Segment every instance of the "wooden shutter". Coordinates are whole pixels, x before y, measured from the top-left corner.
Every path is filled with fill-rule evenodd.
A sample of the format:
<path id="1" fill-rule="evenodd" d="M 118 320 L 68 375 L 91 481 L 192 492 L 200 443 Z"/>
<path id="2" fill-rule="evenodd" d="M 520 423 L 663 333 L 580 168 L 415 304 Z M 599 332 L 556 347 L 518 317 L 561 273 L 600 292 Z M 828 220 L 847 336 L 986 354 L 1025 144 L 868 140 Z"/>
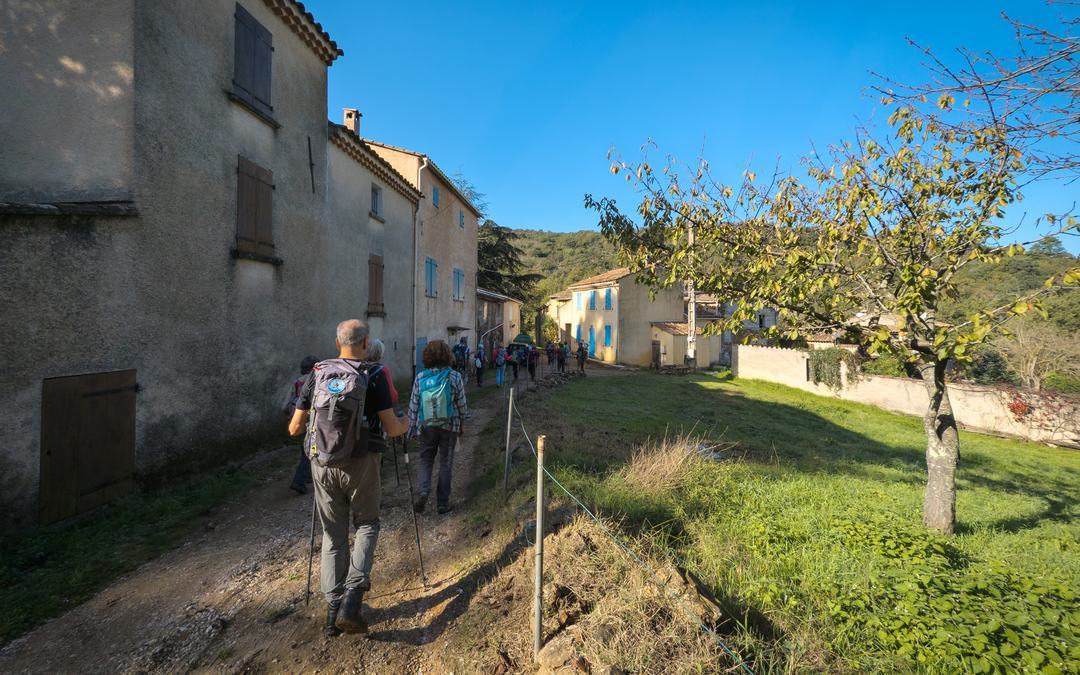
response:
<path id="1" fill-rule="evenodd" d="M 255 62 L 254 63 L 257 21 L 238 3 L 235 8 L 234 19 L 234 66 L 233 89 L 235 95 L 247 102 L 253 104 L 254 100 Z"/>
<path id="2" fill-rule="evenodd" d="M 368 313 L 380 313 L 384 312 L 383 284 L 383 272 L 384 268 L 383 259 L 381 255 L 370 254 L 369 259 L 369 294 Z"/>
<path id="3" fill-rule="evenodd" d="M 273 109 L 271 105 L 272 61 L 273 46 L 271 33 L 256 21 L 254 34 L 253 57 L 253 104 L 260 110 L 268 115 L 272 115 Z"/>
<path id="4" fill-rule="evenodd" d="M 257 229 L 256 224 L 257 202 L 257 181 L 255 172 L 258 167 L 253 163 L 242 157 L 238 157 L 237 180 L 237 195 L 236 248 L 238 252 L 251 254 L 255 254 L 257 250 Z"/>
<path id="5" fill-rule="evenodd" d="M 272 172 L 241 156 L 238 158 L 237 209 L 237 241 L 236 248 L 238 252 L 273 258 L 275 251 L 272 226 L 273 182 Z"/>

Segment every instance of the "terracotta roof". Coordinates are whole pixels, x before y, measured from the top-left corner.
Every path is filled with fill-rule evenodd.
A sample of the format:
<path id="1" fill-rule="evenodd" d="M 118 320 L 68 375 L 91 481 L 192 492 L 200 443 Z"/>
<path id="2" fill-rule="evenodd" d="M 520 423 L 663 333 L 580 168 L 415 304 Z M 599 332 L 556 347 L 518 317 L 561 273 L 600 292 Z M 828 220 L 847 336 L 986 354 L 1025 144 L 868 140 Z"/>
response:
<path id="1" fill-rule="evenodd" d="M 686 336 L 689 332 L 689 326 L 688 322 L 661 321 L 654 321 L 649 324 L 664 332 L 678 336 Z M 703 335 L 705 327 L 710 322 L 706 321 L 698 321 L 696 328 L 696 335 Z"/>
<path id="2" fill-rule="evenodd" d="M 342 56 L 344 52 L 330 36 L 321 25 L 299 0 L 264 0 L 265 4 L 329 66 L 338 56 Z"/>
<path id="3" fill-rule="evenodd" d="M 438 166 L 431 157 L 425 154 L 405 148 L 365 138 L 364 141 L 372 145 L 381 147 L 411 155 L 426 160 L 427 164 L 462 202 L 479 218 L 482 214 L 458 188 L 454 181 L 445 174 Z"/>
<path id="4" fill-rule="evenodd" d="M 631 274 L 629 268 L 621 267 L 584 279 L 568 286 L 568 290 L 572 289 L 613 283 Z"/>
<path id="5" fill-rule="evenodd" d="M 420 194 L 404 176 L 348 128 L 328 121 L 330 141 L 355 160 L 370 170 L 415 205 L 419 203 Z"/>
<path id="6" fill-rule="evenodd" d="M 494 291 L 477 287 L 476 291 L 478 296 L 482 296 L 493 299 L 515 302 L 519 304 L 524 304 L 523 301 L 517 299 Z"/>
<path id="7" fill-rule="evenodd" d="M 572 299 L 572 294 L 568 291 L 563 291 L 552 295 L 548 298 L 552 300 L 564 301 L 568 301 Z"/>

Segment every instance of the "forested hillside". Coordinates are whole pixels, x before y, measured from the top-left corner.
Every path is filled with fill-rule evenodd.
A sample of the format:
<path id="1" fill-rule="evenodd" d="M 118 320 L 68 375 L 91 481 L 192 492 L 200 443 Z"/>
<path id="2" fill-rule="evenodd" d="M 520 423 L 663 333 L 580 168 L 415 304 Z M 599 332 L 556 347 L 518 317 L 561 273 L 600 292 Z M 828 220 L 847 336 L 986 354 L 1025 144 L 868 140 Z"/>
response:
<path id="1" fill-rule="evenodd" d="M 581 279 L 610 269 L 619 265 L 614 247 L 595 231 L 582 231 L 565 233 L 534 230 L 514 230 L 518 236 L 513 242 L 522 252 L 523 271 L 541 274 L 543 278 L 536 286 L 532 297 L 527 299 L 530 309 L 538 308 L 547 297 L 564 289 L 569 284 Z"/>

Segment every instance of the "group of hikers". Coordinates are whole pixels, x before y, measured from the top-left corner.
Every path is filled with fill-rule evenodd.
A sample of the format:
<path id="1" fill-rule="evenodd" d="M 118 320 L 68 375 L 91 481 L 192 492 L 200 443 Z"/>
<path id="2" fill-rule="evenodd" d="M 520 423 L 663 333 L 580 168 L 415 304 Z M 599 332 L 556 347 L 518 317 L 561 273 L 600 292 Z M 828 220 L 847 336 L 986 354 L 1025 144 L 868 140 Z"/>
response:
<path id="1" fill-rule="evenodd" d="M 425 511 L 430 495 L 435 459 L 440 463 L 435 495 L 438 514 L 450 513 L 453 453 L 468 416 L 464 378 L 454 367 L 454 354 L 445 340 L 430 341 L 423 350 L 421 368 L 414 381 L 406 415 L 400 415 L 395 408 L 398 398 L 389 369 L 382 362 L 383 342 L 371 338 L 365 322 L 355 319 L 340 322 L 336 330 L 337 357 L 321 361 L 308 357 L 301 362 L 301 376 L 292 384 L 292 396 L 287 405 L 289 435 L 303 437 L 300 459 L 290 487 L 303 495 L 307 481 L 313 483 L 317 515 L 323 530 L 321 561 L 321 590 L 328 604 L 324 635 L 368 632 L 362 613 L 362 598 L 369 589 L 374 554 L 380 528 L 381 486 L 380 461 L 387 444 L 400 436 L 419 439 L 418 491 L 412 506 L 417 514 Z M 356 530 L 353 546 L 349 549 L 350 524 Z"/>
<path id="2" fill-rule="evenodd" d="M 549 340 L 543 350 L 533 344 L 511 343 L 506 346 L 494 345 L 490 355 L 482 342 L 477 346 L 475 353 L 471 351 L 464 337 L 453 348 L 455 369 L 467 378 L 471 366 L 477 387 L 482 387 L 486 370 L 491 369 L 495 371 L 496 385 L 501 386 L 507 381 L 506 372 L 508 365 L 515 383 L 519 380 L 520 369 L 527 369 L 531 381 L 535 381 L 538 367 L 542 356 L 546 356 L 548 367 L 557 372 L 566 372 L 566 365 L 571 357 L 570 345 L 565 341 L 556 343 Z M 584 372 L 588 356 L 589 344 L 580 341 L 575 356 L 579 372 Z"/>
<path id="3" fill-rule="evenodd" d="M 430 497 L 435 460 L 440 464 L 435 494 L 438 514 L 450 513 L 453 454 L 468 417 L 465 386 L 469 364 L 474 368 L 477 386 L 482 386 L 485 368 L 494 367 L 497 384 L 503 384 L 508 363 L 517 382 L 519 368 L 525 367 L 534 381 L 542 353 L 550 366 L 564 373 L 571 353 L 569 344 L 548 342 L 543 351 L 534 345 L 516 344 L 495 347 L 489 356 L 481 343 L 472 354 L 464 338 L 452 348 L 443 340 L 428 341 L 422 352 L 422 367 L 415 376 L 405 416 L 397 411 L 398 395 L 389 369 L 382 361 L 385 350 L 383 342 L 370 336 L 367 324 L 354 318 L 338 324 L 335 339 L 338 357 L 320 361 L 306 356 L 283 404 L 290 436 L 303 436 L 300 457 L 289 487 L 301 495 L 312 482 L 317 516 L 322 527 L 321 590 L 328 604 L 324 635 L 368 632 L 362 613 L 362 598 L 369 589 L 375 548 L 380 528 L 381 489 L 380 460 L 389 443 L 400 436 L 419 440 L 418 492 L 411 506 L 416 513 L 424 512 Z M 578 369 L 584 373 L 589 344 L 580 342 L 576 354 Z M 353 546 L 349 549 L 350 524 L 356 530 Z"/>

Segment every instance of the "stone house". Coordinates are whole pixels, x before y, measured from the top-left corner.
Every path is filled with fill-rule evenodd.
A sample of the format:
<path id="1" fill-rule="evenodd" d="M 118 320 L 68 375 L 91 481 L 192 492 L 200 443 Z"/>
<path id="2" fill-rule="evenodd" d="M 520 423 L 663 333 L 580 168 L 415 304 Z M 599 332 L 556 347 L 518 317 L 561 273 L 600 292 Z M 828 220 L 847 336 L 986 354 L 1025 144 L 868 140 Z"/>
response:
<path id="1" fill-rule="evenodd" d="M 0 424 L 0 510 L 4 528 L 29 521 L 51 522 L 91 508 L 130 488 L 135 477 L 159 470 L 173 459 L 227 454 L 282 430 L 282 396 L 304 355 L 332 356 L 334 327 L 341 318 L 368 316 L 376 335 L 387 340 L 389 363 L 401 380 L 410 376 L 413 317 L 411 283 L 381 279 L 382 265 L 411 268 L 420 192 L 351 131 L 326 122 L 327 68 L 342 51 L 297 0 L 200 0 L 178 3 L 131 0 L 104 3 L 64 0 L 53 3 L 25 3 L 10 8 L 0 29 L 6 57 L 0 63 L 0 83 L 10 95 L 0 107 L 0 220 L 5 234 L 0 242 L 1 398 L 8 413 Z"/>
<path id="2" fill-rule="evenodd" d="M 494 354 L 494 346 L 507 344 L 523 331 L 521 310 L 523 305 L 522 301 L 500 293 L 480 288 L 476 288 L 476 339 L 482 342 L 486 353 L 489 357 Z"/>
<path id="3" fill-rule="evenodd" d="M 475 326 L 476 318 L 477 241 L 480 212 L 428 155 L 365 138 L 365 142 L 417 188 L 422 196 L 417 219 L 415 257 L 415 345 L 416 363 L 429 340 L 442 339 L 453 345 L 465 336 L 474 346 L 477 336 L 469 336 Z"/>

